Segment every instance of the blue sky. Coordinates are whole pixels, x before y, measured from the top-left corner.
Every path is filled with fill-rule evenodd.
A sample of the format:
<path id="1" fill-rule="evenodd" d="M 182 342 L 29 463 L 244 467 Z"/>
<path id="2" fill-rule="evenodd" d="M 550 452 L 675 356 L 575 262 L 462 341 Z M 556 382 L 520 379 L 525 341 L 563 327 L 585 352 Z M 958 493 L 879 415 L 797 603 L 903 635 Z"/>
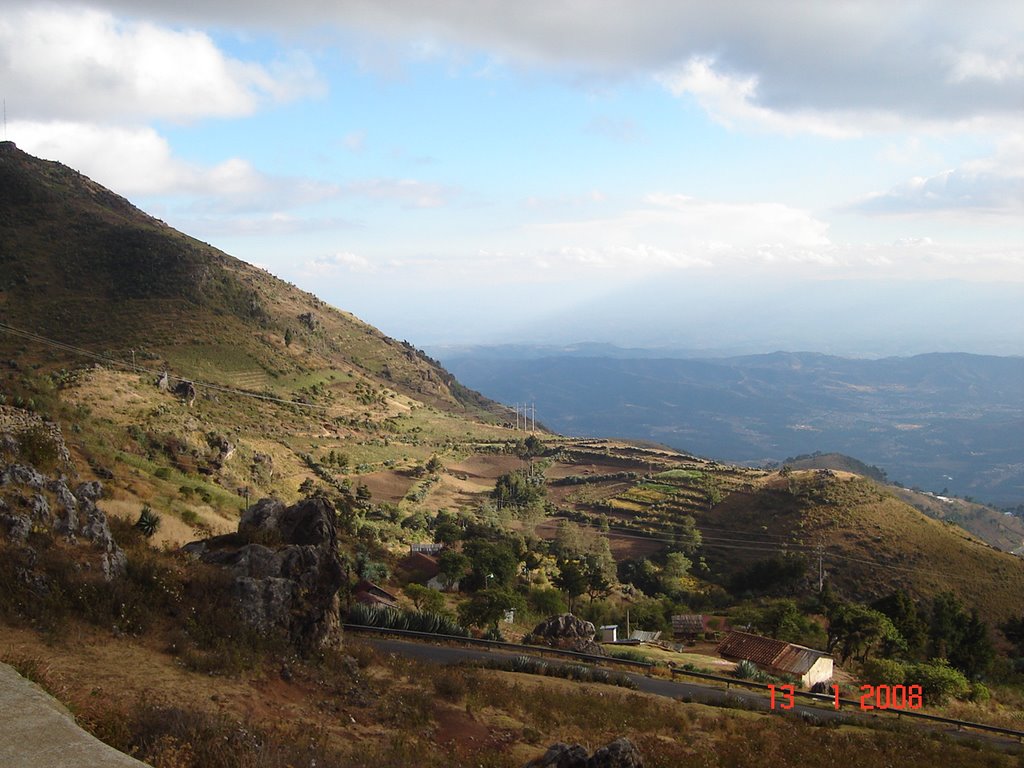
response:
<path id="1" fill-rule="evenodd" d="M 1024 13 L 1016 3 L 636 2 L 556 0 L 546 2 L 310 0 L 213 0 L 170 7 L 156 0 L 42 3 L 13 0 L 0 21 L 0 78 L 8 112 L 8 136 L 26 151 L 73 166 L 177 227 L 322 296 L 397 336 L 425 344 L 510 340 L 536 332 L 536 321 L 608 302 L 630 308 L 619 326 L 644 313 L 642 286 L 710 286 L 686 299 L 713 312 L 717 296 L 738 284 L 842 285 L 917 285 L 951 280 L 964 286 L 1024 286 Z M 1020 338 L 1021 320 L 1008 316 L 995 325 Z M 640 343 L 646 332 L 641 322 L 618 340 Z M 564 342 L 586 332 L 586 323 L 565 330 Z"/>

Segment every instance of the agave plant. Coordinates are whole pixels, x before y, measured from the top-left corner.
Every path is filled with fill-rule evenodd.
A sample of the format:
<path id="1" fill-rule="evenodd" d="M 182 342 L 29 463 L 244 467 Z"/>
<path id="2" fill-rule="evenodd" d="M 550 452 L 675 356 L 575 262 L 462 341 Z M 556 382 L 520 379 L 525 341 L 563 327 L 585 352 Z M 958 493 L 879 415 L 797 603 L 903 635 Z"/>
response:
<path id="1" fill-rule="evenodd" d="M 147 504 L 142 508 L 139 519 L 134 526 L 141 531 L 145 537 L 150 538 L 156 533 L 160 526 L 161 520 L 160 516 L 154 512 L 150 506 Z"/>
<path id="2" fill-rule="evenodd" d="M 747 660 L 742 660 L 737 663 L 735 668 L 732 673 L 733 676 L 740 679 L 755 679 L 761 672 L 753 663 Z"/>

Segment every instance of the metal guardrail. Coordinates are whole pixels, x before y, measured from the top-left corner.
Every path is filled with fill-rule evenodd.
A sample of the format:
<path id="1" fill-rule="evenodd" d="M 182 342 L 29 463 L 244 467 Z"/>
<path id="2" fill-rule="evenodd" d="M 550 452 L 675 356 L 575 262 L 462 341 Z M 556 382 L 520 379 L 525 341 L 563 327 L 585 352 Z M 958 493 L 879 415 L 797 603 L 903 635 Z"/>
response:
<path id="1" fill-rule="evenodd" d="M 900 717 L 911 717 L 944 724 L 955 725 L 958 730 L 967 728 L 1015 737 L 1024 744 L 1024 732 L 992 725 L 959 720 L 905 709 L 880 709 L 864 710 L 860 709 L 861 701 L 849 699 L 839 698 L 840 704 L 856 707 L 858 712 L 890 713 Z M 742 679 L 673 668 L 672 675 L 686 676 L 726 683 L 727 689 L 731 684 L 754 689 L 768 691 L 768 685 Z M 835 696 L 794 690 L 793 696 L 835 704 Z M 787 689 L 786 696 L 790 695 Z"/>
<path id="2" fill-rule="evenodd" d="M 419 631 L 395 629 L 347 623 L 342 626 L 347 630 L 412 637 L 437 641 L 454 642 L 488 648 L 494 648 L 558 656 L 588 661 L 595 663 L 613 664 L 642 669 L 646 671 L 651 669 L 655 664 L 610 656 L 598 655 L 548 647 L 513 643 L 450 635 L 437 634 Z"/>

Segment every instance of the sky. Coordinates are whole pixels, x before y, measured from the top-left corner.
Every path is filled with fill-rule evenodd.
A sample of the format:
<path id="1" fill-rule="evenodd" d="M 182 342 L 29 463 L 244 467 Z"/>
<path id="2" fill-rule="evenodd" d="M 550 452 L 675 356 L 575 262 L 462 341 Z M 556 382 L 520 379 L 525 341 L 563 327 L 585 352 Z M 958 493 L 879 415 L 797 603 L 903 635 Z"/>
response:
<path id="1" fill-rule="evenodd" d="M 421 345 L 536 340 L 692 345 L 683 328 L 728 306 L 737 323 L 703 326 L 706 348 L 796 347 L 823 343 L 820 336 L 745 333 L 785 306 L 788 329 L 817 325 L 835 340 L 860 321 L 865 296 L 906 296 L 906 312 L 831 347 L 835 351 L 883 354 L 911 317 L 942 319 L 958 333 L 928 336 L 937 321 L 924 320 L 901 351 L 955 348 L 1024 354 L 1024 190 L 1024 7 L 1018 2 L 710 2 L 611 0 L 431 0 L 203 0 L 101 0 L 86 3 L 3 0 L 0 21 L 0 88 L 5 104 L 5 136 L 30 153 L 76 168 L 177 228 L 286 279 L 396 336 Z M 935 306 L 936 285 L 953 301 Z"/>

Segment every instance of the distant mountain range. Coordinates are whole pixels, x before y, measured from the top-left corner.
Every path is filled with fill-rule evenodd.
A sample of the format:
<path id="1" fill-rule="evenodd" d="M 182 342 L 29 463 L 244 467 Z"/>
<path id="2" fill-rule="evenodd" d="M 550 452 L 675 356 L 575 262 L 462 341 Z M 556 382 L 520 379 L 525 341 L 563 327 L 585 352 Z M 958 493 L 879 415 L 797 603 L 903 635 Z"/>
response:
<path id="1" fill-rule="evenodd" d="M 606 345 L 531 348 L 523 346 L 435 349 L 431 351 L 465 384 L 505 403 L 536 403 L 537 418 L 550 428 L 569 435 L 608 435 L 651 440 L 701 455 L 753 465 L 781 462 L 789 457 L 821 451 L 839 451 L 885 469 L 892 480 L 932 491 L 972 497 L 990 503 L 1015 506 L 1024 500 L 1024 358 L 947 353 L 865 360 L 802 352 L 719 358 L 651 357 L 649 350 L 624 350 Z"/>

